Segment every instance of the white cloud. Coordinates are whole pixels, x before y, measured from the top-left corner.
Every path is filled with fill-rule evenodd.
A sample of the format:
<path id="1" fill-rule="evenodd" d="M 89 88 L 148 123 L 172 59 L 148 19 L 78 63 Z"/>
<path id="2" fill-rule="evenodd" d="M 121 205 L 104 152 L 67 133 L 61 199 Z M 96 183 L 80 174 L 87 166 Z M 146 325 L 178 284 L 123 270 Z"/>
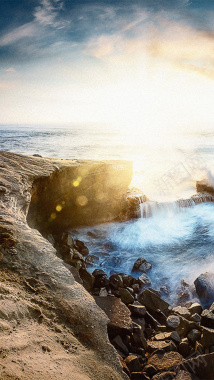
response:
<path id="1" fill-rule="evenodd" d="M 36 26 L 32 21 L 31 23 L 27 23 L 19 27 L 15 28 L 1 37 L 0 40 L 0 45 L 1 47 L 13 44 L 21 39 L 33 36 L 35 34 L 37 30 Z"/>
<path id="2" fill-rule="evenodd" d="M 63 23 L 58 20 L 57 19 L 58 13 L 63 7 L 63 1 L 61 0 L 57 0 L 53 1 L 49 0 L 41 0 L 40 5 L 35 9 L 35 13 L 34 14 L 36 22 L 37 22 L 42 25 L 47 26 L 49 25 L 62 28 L 62 24 Z"/>
<path id="3" fill-rule="evenodd" d="M 10 67 L 4 70 L 7 72 L 15 72 L 16 70 L 12 67 Z"/>

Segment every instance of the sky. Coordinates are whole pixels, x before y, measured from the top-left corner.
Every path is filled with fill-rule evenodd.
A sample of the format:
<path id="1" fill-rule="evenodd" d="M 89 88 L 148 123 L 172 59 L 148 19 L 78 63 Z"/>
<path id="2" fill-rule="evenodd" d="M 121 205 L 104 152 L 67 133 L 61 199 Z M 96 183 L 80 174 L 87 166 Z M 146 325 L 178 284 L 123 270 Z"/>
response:
<path id="1" fill-rule="evenodd" d="M 178 128 L 190 129 L 212 124 L 214 117 L 214 4 L 213 0 L 105 0 L 101 1 L 67 0 L 0 0 L 0 124 L 30 124 L 45 125 L 49 124 L 66 125 L 70 123 L 104 123 L 131 131 L 148 130 L 160 130 Z"/>

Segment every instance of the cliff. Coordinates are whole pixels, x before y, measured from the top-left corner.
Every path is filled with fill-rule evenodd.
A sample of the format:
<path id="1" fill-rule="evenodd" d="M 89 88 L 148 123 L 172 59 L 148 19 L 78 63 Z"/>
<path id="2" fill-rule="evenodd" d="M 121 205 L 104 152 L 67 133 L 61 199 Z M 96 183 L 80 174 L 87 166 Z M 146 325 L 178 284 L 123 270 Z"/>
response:
<path id="1" fill-rule="evenodd" d="M 57 231 L 72 226 L 109 221 L 118 217 L 124 206 L 123 195 L 127 189 L 132 177 L 132 164 L 127 162 L 99 162 L 72 160 L 60 160 L 29 157 L 11 153 L 1 152 L 0 157 L 0 305 L 0 329 L 1 341 L 0 362 L 1 378 L 40 379 L 61 379 L 72 375 L 72 379 L 121 379 L 127 377 L 122 371 L 119 359 L 113 346 L 109 343 L 106 326 L 108 319 L 85 289 L 75 281 L 71 273 L 57 256 L 54 247 L 37 231 Z"/>

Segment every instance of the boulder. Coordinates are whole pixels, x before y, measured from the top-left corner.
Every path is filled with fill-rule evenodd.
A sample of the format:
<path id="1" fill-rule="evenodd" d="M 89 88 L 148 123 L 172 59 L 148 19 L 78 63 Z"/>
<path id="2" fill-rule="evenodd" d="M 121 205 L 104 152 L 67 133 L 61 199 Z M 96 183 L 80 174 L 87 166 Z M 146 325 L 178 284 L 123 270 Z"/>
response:
<path id="1" fill-rule="evenodd" d="M 177 367 L 177 371 L 182 370 L 187 371 L 194 376 L 196 376 L 200 379 L 213 380 L 214 358 L 214 353 L 210 353 L 210 354 L 196 356 L 196 357 L 185 360 Z"/>
<path id="2" fill-rule="evenodd" d="M 69 234 L 71 233 L 66 232 L 65 231 L 62 235 L 61 239 L 63 244 L 64 244 L 71 248 L 74 248 L 74 241 L 71 235 Z"/>
<path id="3" fill-rule="evenodd" d="M 84 268 L 80 268 L 79 273 L 80 276 L 83 282 L 83 286 L 89 291 L 92 290 L 93 286 L 94 286 L 95 278 L 88 270 Z"/>
<path id="4" fill-rule="evenodd" d="M 195 314 L 196 313 L 200 315 L 202 311 L 203 310 L 201 305 L 198 303 L 192 303 L 190 307 L 188 309 L 191 314 Z"/>
<path id="5" fill-rule="evenodd" d="M 143 292 L 138 295 L 138 301 L 148 309 L 151 313 L 157 310 L 158 309 L 162 311 L 163 313 L 168 314 L 168 312 L 169 304 L 160 297 L 151 291 L 147 289 L 146 288 Z"/>
<path id="6" fill-rule="evenodd" d="M 117 349 L 122 352 L 127 356 L 129 355 L 129 351 L 125 344 L 124 343 L 122 339 L 118 334 L 112 341 L 112 343 L 116 349 Z"/>
<path id="7" fill-rule="evenodd" d="M 109 285 L 109 280 L 107 275 L 103 270 L 99 269 L 95 269 L 92 273 L 92 274 L 95 278 L 95 280 L 94 287 L 96 288 L 100 288 L 105 287 Z"/>
<path id="8" fill-rule="evenodd" d="M 132 354 L 126 357 L 125 362 L 131 373 L 134 372 L 139 372 L 141 371 L 141 367 L 139 359 L 139 357 L 135 355 Z"/>
<path id="9" fill-rule="evenodd" d="M 86 257 L 85 261 L 87 265 L 94 265 L 98 263 L 99 262 L 99 258 L 97 256 L 90 254 Z"/>
<path id="10" fill-rule="evenodd" d="M 156 375 L 152 377 L 152 380 L 171 380 L 175 378 L 176 374 L 175 372 L 171 371 L 166 371 L 168 372 L 163 372 Z"/>
<path id="11" fill-rule="evenodd" d="M 168 327 L 174 329 L 176 329 L 180 324 L 180 318 L 178 316 L 174 315 L 171 315 L 168 317 L 166 322 Z"/>
<path id="12" fill-rule="evenodd" d="M 127 305 L 130 304 L 132 304 L 134 302 L 134 298 L 132 294 L 130 293 L 128 289 L 123 288 L 119 288 L 119 292 L 121 299 L 122 302 Z"/>
<path id="13" fill-rule="evenodd" d="M 204 306 L 210 306 L 214 300 L 214 273 L 212 272 L 207 272 L 202 274 L 194 281 L 196 292 L 199 298 L 203 305 Z"/>
<path id="14" fill-rule="evenodd" d="M 168 340 L 172 340 L 176 342 L 176 343 L 180 343 L 181 342 L 181 338 L 180 337 L 176 331 L 172 331 L 174 332 L 165 332 L 157 334 L 154 336 L 154 340 L 159 341 Z"/>
<path id="15" fill-rule="evenodd" d="M 197 323 L 199 323 L 201 320 L 201 316 L 198 314 L 196 313 L 191 315 L 191 320 Z"/>
<path id="16" fill-rule="evenodd" d="M 85 245 L 84 242 L 81 241 L 77 239 L 75 242 L 75 247 L 83 256 L 87 256 L 89 254 L 89 250 L 88 249 Z"/>
<path id="17" fill-rule="evenodd" d="M 175 380 L 192 380 L 192 377 L 189 372 L 182 370 L 181 370 L 177 373 L 177 377 L 176 375 Z"/>
<path id="18" fill-rule="evenodd" d="M 105 312 L 109 319 L 108 326 L 108 331 L 110 336 L 114 338 L 115 336 L 119 335 L 123 336 L 128 335 L 130 335 L 133 330 L 132 321 L 131 317 L 130 316 L 131 314 L 129 310 L 125 304 L 118 298 L 111 296 L 104 297 L 94 296 L 94 298 L 98 306 Z"/>
<path id="19" fill-rule="evenodd" d="M 180 364 L 181 364 L 184 359 L 178 352 L 174 352 L 173 351 L 165 353 L 159 352 L 158 353 L 151 356 L 148 360 L 148 364 L 150 364 L 156 367 L 157 371 L 164 371 L 169 370 Z"/>
<path id="20" fill-rule="evenodd" d="M 206 328 L 208 327 L 203 327 L 202 332 L 201 340 L 201 344 L 202 344 L 204 348 L 207 348 L 213 345 L 214 343 L 214 329 Z"/>
<path id="21" fill-rule="evenodd" d="M 152 268 L 152 264 L 148 262 L 147 261 L 144 257 L 139 257 L 135 262 L 133 266 L 133 271 L 139 271 L 146 272 Z"/>
<path id="22" fill-rule="evenodd" d="M 200 340 L 201 336 L 201 331 L 200 331 L 196 329 L 193 329 L 188 333 L 187 337 L 191 342 L 195 342 L 199 340 Z"/>
<path id="23" fill-rule="evenodd" d="M 138 281 L 141 287 L 142 285 L 143 287 L 151 285 L 151 282 L 149 278 L 146 274 L 147 273 L 143 273 L 142 275 L 138 277 Z"/>
<path id="24" fill-rule="evenodd" d="M 171 310 L 174 312 L 178 314 L 187 319 L 190 318 L 191 314 L 189 310 L 185 307 L 179 306 L 175 307 Z"/>
<path id="25" fill-rule="evenodd" d="M 112 274 L 114 275 L 111 275 L 109 279 L 110 283 L 110 286 L 114 288 L 115 289 L 120 289 L 118 288 L 123 287 L 123 279 L 121 275 L 117 274 Z"/>
<path id="26" fill-rule="evenodd" d="M 133 305 L 129 305 L 129 308 L 133 316 L 140 317 L 144 317 L 146 314 L 146 307 L 142 305 L 138 304 L 131 304 Z"/>
<path id="27" fill-rule="evenodd" d="M 151 353 L 157 350 L 162 350 L 166 352 L 173 351 L 177 351 L 177 348 L 175 344 L 172 340 L 161 341 L 157 341 L 149 340 L 147 342 L 148 348 L 148 352 Z"/>
<path id="28" fill-rule="evenodd" d="M 214 313 L 210 310 L 207 309 L 203 310 L 203 311 L 201 315 L 201 325 L 206 327 L 213 328 L 214 330 Z"/>
<path id="29" fill-rule="evenodd" d="M 178 347 L 178 352 L 185 358 L 189 356 L 190 354 L 191 348 L 189 344 L 189 342 L 187 338 L 183 338 Z"/>

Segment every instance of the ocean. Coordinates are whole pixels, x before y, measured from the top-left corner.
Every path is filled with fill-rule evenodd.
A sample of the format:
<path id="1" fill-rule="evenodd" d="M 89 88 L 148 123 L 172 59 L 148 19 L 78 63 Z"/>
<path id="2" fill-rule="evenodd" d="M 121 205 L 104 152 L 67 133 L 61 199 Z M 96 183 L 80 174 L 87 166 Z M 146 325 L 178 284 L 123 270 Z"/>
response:
<path id="1" fill-rule="evenodd" d="M 91 254 L 97 256 L 98 260 L 96 264 L 89 267 L 90 272 L 99 266 L 109 274 L 123 272 L 131 274 L 134 261 L 142 255 L 153 265 L 148 275 L 154 288 L 159 289 L 162 284 L 167 285 L 170 291 L 165 297 L 174 302 L 178 292 L 182 291 L 181 281 L 184 280 L 192 286 L 194 279 L 201 273 L 208 270 L 214 271 L 214 203 L 206 202 L 186 208 L 178 208 L 175 201 L 182 198 L 186 199 L 190 197 L 196 192 L 195 187 L 196 181 L 207 177 L 212 183 L 214 168 L 214 134 L 211 129 L 202 129 L 197 131 L 148 133 L 136 131 L 110 128 L 105 125 L 73 125 L 61 127 L 57 126 L 8 126 L 0 125 L 0 150 L 13 152 L 28 155 L 39 154 L 44 157 L 107 160 L 121 159 L 133 161 L 134 174 L 131 186 L 139 188 L 150 200 L 159 202 L 162 206 L 153 209 L 153 213 L 149 217 L 121 223 L 112 223 L 76 229 L 70 233 L 75 237 L 83 240 L 89 248 Z"/>

